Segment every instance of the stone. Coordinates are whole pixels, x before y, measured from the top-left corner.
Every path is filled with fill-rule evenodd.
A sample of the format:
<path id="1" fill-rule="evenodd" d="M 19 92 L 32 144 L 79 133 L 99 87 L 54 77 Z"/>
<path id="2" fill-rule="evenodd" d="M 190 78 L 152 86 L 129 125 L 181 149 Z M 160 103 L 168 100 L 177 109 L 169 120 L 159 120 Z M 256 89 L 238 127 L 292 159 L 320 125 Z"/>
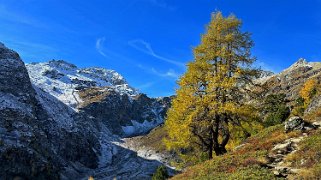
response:
<path id="1" fill-rule="evenodd" d="M 285 122 L 285 132 L 289 132 L 295 130 L 301 130 L 301 132 L 304 128 L 304 122 L 302 118 L 297 116 L 293 116 L 295 117 L 291 117 L 288 121 Z"/>
<path id="2" fill-rule="evenodd" d="M 292 146 L 292 142 L 290 141 L 288 142 L 287 142 L 280 144 L 278 144 L 271 150 L 278 153 L 276 154 L 286 154 L 293 149 L 290 147 Z"/>

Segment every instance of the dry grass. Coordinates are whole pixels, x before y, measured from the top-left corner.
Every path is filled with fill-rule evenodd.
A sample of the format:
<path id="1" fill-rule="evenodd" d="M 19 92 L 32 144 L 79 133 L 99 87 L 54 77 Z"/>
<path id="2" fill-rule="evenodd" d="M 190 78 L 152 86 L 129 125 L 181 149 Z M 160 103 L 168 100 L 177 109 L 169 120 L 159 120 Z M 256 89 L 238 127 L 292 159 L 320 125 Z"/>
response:
<path id="1" fill-rule="evenodd" d="M 97 102 L 98 102 L 102 101 L 105 97 L 109 95 L 111 93 L 108 91 L 104 90 L 104 88 L 101 88 L 95 87 L 93 88 L 89 88 L 79 91 L 79 93 L 78 93 L 83 102 L 80 105 L 80 107 L 85 107 L 92 103 Z"/>
<path id="2" fill-rule="evenodd" d="M 304 119 L 309 122 L 321 121 L 321 108 L 319 108 L 315 110 L 308 113 L 304 115 Z"/>
<path id="3" fill-rule="evenodd" d="M 299 150 L 287 157 L 286 161 L 292 164 L 290 165 L 295 168 L 304 169 L 303 171 L 299 173 L 299 177 L 303 179 L 313 179 L 320 178 L 321 176 L 321 130 L 318 130 L 313 132 L 306 138 L 301 142 L 299 144 Z"/>
<path id="4" fill-rule="evenodd" d="M 273 179 L 274 177 L 273 173 L 268 169 L 262 167 L 262 162 L 258 161 L 256 157 L 250 154 L 242 155 L 234 155 L 226 154 L 226 155 L 214 158 L 214 159 L 192 167 L 187 169 L 185 172 L 172 178 L 173 179 L 181 180 L 182 179 L 186 180 L 193 179 L 263 179 L 261 178 Z"/>
<path id="5" fill-rule="evenodd" d="M 281 123 L 281 125 L 273 126 L 265 129 L 260 133 L 252 137 L 251 137 L 245 141 L 246 145 L 236 151 L 235 153 L 240 154 L 249 153 L 247 152 L 263 151 L 267 151 L 271 150 L 274 146 L 275 145 L 284 141 L 287 139 L 294 137 L 297 137 L 301 135 L 301 133 L 297 131 L 288 133 L 284 133 L 284 127 Z"/>
<path id="6" fill-rule="evenodd" d="M 162 152 L 166 151 L 166 147 L 163 141 L 163 139 L 167 137 L 167 134 L 165 130 L 164 126 L 159 126 L 151 131 L 149 134 L 143 136 L 139 136 L 135 138 L 135 141 L 141 145 L 139 146 L 144 146 L 156 151 Z"/>
<path id="7" fill-rule="evenodd" d="M 283 142 L 287 139 L 300 136 L 302 134 L 299 132 L 284 133 L 284 129 L 283 125 L 277 125 L 265 129 L 261 132 L 245 141 L 245 145 L 232 152 L 229 153 L 223 156 L 217 157 L 213 159 L 189 168 L 183 173 L 172 178 L 175 179 L 233 179 L 275 179 L 275 177 L 272 172 L 272 171 L 266 168 L 265 167 L 268 162 L 266 157 L 267 157 L 269 151 L 277 144 Z"/>

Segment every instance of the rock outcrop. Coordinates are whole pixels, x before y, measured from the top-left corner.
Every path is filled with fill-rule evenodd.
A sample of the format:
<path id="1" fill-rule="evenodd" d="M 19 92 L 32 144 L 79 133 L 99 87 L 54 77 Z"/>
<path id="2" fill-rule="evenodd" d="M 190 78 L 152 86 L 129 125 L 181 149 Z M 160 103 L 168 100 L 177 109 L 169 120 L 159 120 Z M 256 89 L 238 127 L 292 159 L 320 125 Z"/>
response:
<path id="1" fill-rule="evenodd" d="M 287 98 L 290 102 L 290 104 L 294 105 L 295 101 L 299 96 L 299 92 L 303 85 L 308 79 L 313 78 L 321 79 L 321 63 L 319 62 L 307 62 L 305 59 L 301 58 L 296 62 L 288 68 L 278 74 L 273 75 L 268 77 L 264 82 L 265 87 L 266 85 L 267 94 L 278 94 L 282 93 L 286 94 Z"/>
<path id="2" fill-rule="evenodd" d="M 92 88 L 84 90 L 79 93 L 81 98 L 83 102 L 80 109 L 80 113 L 86 114 L 98 119 L 108 126 L 113 134 L 115 134 L 128 137 L 129 136 L 144 134 L 145 133 L 162 123 L 163 123 L 166 112 L 169 107 L 170 103 L 170 98 L 150 98 L 143 94 L 138 95 L 130 98 L 127 94 L 120 94 L 112 89 L 107 88 Z"/>
<path id="3" fill-rule="evenodd" d="M 15 176 L 19 176 L 23 178 L 42 179 L 59 179 L 59 172 L 63 166 L 67 165 L 68 161 L 78 161 L 92 168 L 97 167 L 96 153 L 89 147 L 93 147 L 99 142 L 88 138 L 90 138 L 80 132 L 76 132 L 77 127 L 72 125 L 72 122 L 68 122 L 69 126 L 62 125 L 59 118 L 48 111 L 45 107 L 50 105 L 50 103 L 54 103 L 54 107 L 66 109 L 65 105 L 53 99 L 47 93 L 45 96 L 41 95 L 41 91 L 34 89 L 31 83 L 25 66 L 18 54 L 2 45 L 0 48 L 0 128 L 1 145 L 0 150 L 0 179 L 10 179 Z M 66 115 L 63 119 L 69 119 Z"/>
<path id="4" fill-rule="evenodd" d="M 290 119 L 285 122 L 285 131 L 286 133 L 292 131 L 298 130 L 304 132 L 302 131 L 312 130 L 310 129 L 315 129 L 317 128 L 313 125 L 305 121 L 300 117 L 296 116 L 293 117 L 289 118 Z"/>
<path id="5" fill-rule="evenodd" d="M 170 105 L 170 98 L 150 98 L 143 94 L 139 93 L 139 91 L 128 84 L 124 77 L 115 71 L 102 68 L 81 68 L 62 60 L 50 60 L 52 61 L 41 63 L 32 63 L 26 65 L 32 82 L 37 87 L 53 96 L 74 110 L 80 113 L 89 115 L 98 121 L 102 121 L 109 128 L 112 133 L 122 136 L 131 136 L 145 133 L 163 122 L 166 112 Z"/>
<path id="6" fill-rule="evenodd" d="M 121 142 L 119 135 L 126 135 L 123 127 L 138 125 L 142 122 L 151 122 L 152 126 L 143 126 L 142 131 L 138 128 L 130 132 L 134 133 L 142 133 L 162 122 L 166 111 L 171 101 L 167 98 L 153 99 L 139 93 L 128 85 L 124 79 L 116 72 L 98 68 L 87 68 L 79 70 L 76 66 L 64 61 L 52 61 L 48 63 L 36 63 L 27 65 L 28 71 L 17 53 L 0 44 L 0 163 L 0 179 L 12 179 L 16 177 L 26 179 L 86 179 L 91 175 L 98 179 L 150 179 L 152 174 L 161 163 L 155 160 L 147 160 L 138 156 L 137 153 L 119 146 L 116 142 Z M 90 89 L 97 89 L 91 93 Z M 79 92 L 83 92 L 81 98 Z"/>

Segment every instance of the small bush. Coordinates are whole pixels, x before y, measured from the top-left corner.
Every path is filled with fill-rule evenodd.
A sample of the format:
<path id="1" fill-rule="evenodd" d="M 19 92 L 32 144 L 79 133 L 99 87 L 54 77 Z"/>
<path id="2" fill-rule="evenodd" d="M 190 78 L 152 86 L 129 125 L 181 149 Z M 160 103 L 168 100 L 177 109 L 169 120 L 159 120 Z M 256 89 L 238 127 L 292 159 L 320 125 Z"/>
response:
<path id="1" fill-rule="evenodd" d="M 282 123 L 287 119 L 290 114 L 290 112 L 289 108 L 284 106 L 280 106 L 278 110 L 279 111 L 277 111 L 273 113 L 268 114 L 264 122 L 264 126 L 267 127 L 277 125 Z"/>
<path id="2" fill-rule="evenodd" d="M 304 98 L 300 97 L 298 98 L 297 98 L 295 102 L 296 102 L 296 103 L 292 111 L 292 114 L 295 116 L 303 116 L 305 109 L 305 105 L 304 107 L 305 102 Z"/>
<path id="3" fill-rule="evenodd" d="M 290 114 L 290 110 L 286 105 L 287 100 L 286 99 L 286 95 L 284 94 L 271 94 L 266 97 L 264 101 L 264 107 L 263 107 L 265 115 L 264 126 L 266 127 L 273 126 L 279 124 L 280 124 L 286 120 Z"/>
<path id="4" fill-rule="evenodd" d="M 159 167 L 158 167 L 155 174 L 153 175 L 152 180 L 167 180 L 165 179 L 169 178 L 169 176 L 167 170 L 165 166 L 161 166 Z"/>

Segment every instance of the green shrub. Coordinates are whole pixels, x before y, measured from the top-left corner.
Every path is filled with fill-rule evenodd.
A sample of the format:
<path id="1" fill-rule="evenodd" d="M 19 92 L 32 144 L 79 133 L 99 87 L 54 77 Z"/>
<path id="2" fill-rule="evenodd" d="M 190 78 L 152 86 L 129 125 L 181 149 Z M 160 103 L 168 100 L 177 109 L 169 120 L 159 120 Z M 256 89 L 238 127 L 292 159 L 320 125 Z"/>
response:
<path id="1" fill-rule="evenodd" d="M 292 114 L 296 116 L 302 116 L 304 114 L 305 108 L 305 102 L 304 98 L 300 97 L 296 99 L 296 103 L 292 111 Z"/>
<path id="2" fill-rule="evenodd" d="M 169 176 L 167 170 L 165 166 L 159 166 L 157 169 L 155 174 L 153 175 L 152 180 L 167 180 L 165 179 L 169 178 Z"/>
<path id="3" fill-rule="evenodd" d="M 266 127 L 273 126 L 279 124 L 280 124 L 286 120 L 290 114 L 290 109 L 287 107 L 286 102 L 287 102 L 285 94 L 271 94 L 266 97 L 264 101 L 264 107 L 263 107 L 265 115 L 264 126 Z"/>
<path id="4" fill-rule="evenodd" d="M 279 106 L 277 111 L 272 113 L 269 113 L 266 118 L 264 124 L 265 127 L 273 126 L 279 124 L 283 123 L 288 117 L 290 115 L 290 111 L 288 107 L 284 106 Z"/>

